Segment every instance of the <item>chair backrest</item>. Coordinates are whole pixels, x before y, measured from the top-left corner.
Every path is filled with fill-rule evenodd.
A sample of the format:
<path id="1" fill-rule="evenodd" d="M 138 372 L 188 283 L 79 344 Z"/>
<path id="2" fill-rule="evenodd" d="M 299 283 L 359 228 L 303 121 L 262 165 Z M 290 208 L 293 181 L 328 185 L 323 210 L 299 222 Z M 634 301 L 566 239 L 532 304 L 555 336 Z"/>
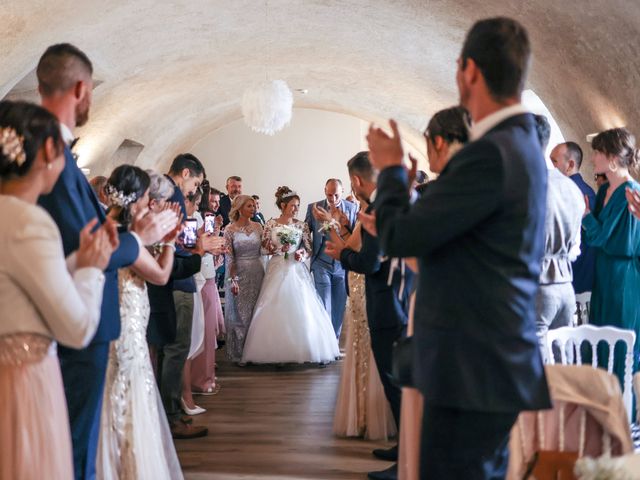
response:
<path id="1" fill-rule="evenodd" d="M 575 363 L 582 366 L 581 346 L 585 341 L 591 345 L 592 353 L 591 365 L 595 368 L 598 364 L 597 348 L 598 342 L 605 341 L 609 346 L 609 352 L 607 368 L 609 373 L 613 373 L 614 353 L 614 348 L 617 342 L 624 342 L 626 346 L 625 366 L 623 378 L 623 400 L 629 420 L 632 421 L 632 400 L 633 396 L 632 381 L 633 347 L 636 336 L 634 331 L 621 329 L 613 327 L 598 327 L 591 325 L 583 325 L 576 327 L 565 327 L 549 330 L 546 337 L 547 361 L 551 364 L 555 364 L 552 345 L 556 342 L 560 350 L 561 362 L 564 365 L 571 363 L 567 359 L 567 347 L 571 347 L 571 351 L 575 356 Z"/>
<path id="2" fill-rule="evenodd" d="M 577 320 L 575 324 L 576 325 L 588 324 L 590 315 L 591 292 L 583 292 L 575 295 L 576 301 L 576 314 Z"/>

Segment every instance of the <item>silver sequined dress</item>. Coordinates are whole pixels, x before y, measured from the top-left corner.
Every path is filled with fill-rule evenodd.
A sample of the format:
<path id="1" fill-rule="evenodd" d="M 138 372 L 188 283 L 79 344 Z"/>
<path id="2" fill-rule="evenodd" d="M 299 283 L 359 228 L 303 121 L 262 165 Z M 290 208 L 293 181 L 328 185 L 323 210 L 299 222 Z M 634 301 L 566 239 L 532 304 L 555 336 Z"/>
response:
<path id="1" fill-rule="evenodd" d="M 150 310 L 145 281 L 128 269 L 120 269 L 119 274 L 120 312 L 122 325 L 120 338 L 111 343 L 102 408 L 97 470 L 97 478 L 106 480 L 177 479 L 183 478 L 152 369 L 146 338 L 146 331 Z"/>
<path id="2" fill-rule="evenodd" d="M 258 223 L 250 222 L 248 226 L 240 227 L 235 224 L 229 225 L 224 234 L 229 252 L 226 256 L 225 302 L 225 324 L 227 333 L 226 344 L 227 355 L 231 361 L 241 362 L 246 335 L 248 331 L 264 277 L 264 265 L 261 253 L 262 227 Z M 231 283 L 229 279 L 232 269 L 232 263 L 235 267 L 235 273 L 239 287 L 239 296 L 231 294 Z"/>

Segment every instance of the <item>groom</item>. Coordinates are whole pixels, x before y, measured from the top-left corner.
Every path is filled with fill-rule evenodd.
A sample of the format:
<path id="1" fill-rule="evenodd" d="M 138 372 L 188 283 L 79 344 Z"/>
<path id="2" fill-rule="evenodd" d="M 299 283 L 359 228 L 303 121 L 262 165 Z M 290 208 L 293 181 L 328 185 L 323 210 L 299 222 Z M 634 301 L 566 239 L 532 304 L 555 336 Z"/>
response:
<path id="1" fill-rule="evenodd" d="M 325 253 L 326 235 L 321 231 L 322 221 L 317 218 L 317 209 L 321 208 L 332 213 L 332 216 L 342 219 L 345 224 L 343 228 L 353 231 L 357 215 L 357 205 L 342 198 L 343 192 L 342 182 L 338 179 L 328 179 L 325 185 L 325 199 L 308 205 L 305 221 L 308 225 L 309 229 L 312 234 L 313 248 L 310 265 L 315 284 L 316 290 L 321 299 L 326 310 L 330 315 L 335 334 L 339 339 L 345 308 L 347 295 L 346 282 L 346 273 L 340 262 Z"/>
<path id="2" fill-rule="evenodd" d="M 142 246 L 159 241 L 167 232 L 152 220 L 142 227 L 139 223 L 132 228 L 135 233 L 120 233 L 119 238 L 119 247 L 113 254 L 106 272 L 100 322 L 96 333 L 88 348 L 77 350 L 60 346 L 58 350 L 69 416 L 73 446 L 75 479 L 95 479 L 95 467 L 103 389 L 108 357 L 109 342 L 120 337 L 120 324 L 117 271 L 135 262 Z M 65 147 L 65 167 L 51 193 L 40 198 L 38 203 L 52 216 L 61 233 L 65 256 L 78 249 L 80 230 L 91 220 L 97 217 L 100 223 L 105 222 L 105 213 L 89 183 L 76 164 L 69 146 L 73 140 L 72 130 L 77 126 L 82 126 L 88 119 L 93 84 L 92 79 L 92 64 L 86 55 L 72 44 L 58 44 L 48 48 L 42 56 L 37 67 L 38 88 L 42 98 L 42 106 L 58 118 Z"/>

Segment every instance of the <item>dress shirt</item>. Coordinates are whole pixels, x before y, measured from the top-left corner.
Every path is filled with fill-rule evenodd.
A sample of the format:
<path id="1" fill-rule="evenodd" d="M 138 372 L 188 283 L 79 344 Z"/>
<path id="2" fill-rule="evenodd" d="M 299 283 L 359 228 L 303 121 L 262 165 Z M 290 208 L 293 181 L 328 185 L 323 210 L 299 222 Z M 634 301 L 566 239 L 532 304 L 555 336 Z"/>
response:
<path id="1" fill-rule="evenodd" d="M 493 128 L 508 118 L 521 114 L 530 113 L 522 104 L 518 103 L 498 110 L 490 114 L 478 122 L 473 124 L 470 130 L 470 140 L 473 141 L 477 140 L 483 136 Z"/>
<path id="2" fill-rule="evenodd" d="M 63 142 L 68 146 L 72 143 L 75 138 L 72 131 L 68 126 L 63 123 L 60 123 L 60 130 Z"/>

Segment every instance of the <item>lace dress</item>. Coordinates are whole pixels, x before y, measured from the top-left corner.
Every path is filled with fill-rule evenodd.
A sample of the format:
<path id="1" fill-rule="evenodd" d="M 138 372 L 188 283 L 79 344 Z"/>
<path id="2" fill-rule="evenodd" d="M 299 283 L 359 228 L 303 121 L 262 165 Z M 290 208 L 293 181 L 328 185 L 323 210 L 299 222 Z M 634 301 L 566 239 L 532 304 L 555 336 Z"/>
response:
<path id="1" fill-rule="evenodd" d="M 227 357 L 232 361 L 241 362 L 246 335 L 250 325 L 255 305 L 261 288 L 264 275 L 264 266 L 261 254 L 262 227 L 258 223 L 250 222 L 247 226 L 242 227 L 232 224 L 227 227 L 224 235 L 228 250 L 226 257 L 225 298 L 225 324 L 227 333 L 226 344 Z M 239 288 L 239 296 L 232 295 L 230 278 L 232 270 L 231 265 L 235 266 L 235 274 Z"/>
<path id="2" fill-rule="evenodd" d="M 334 433 L 339 436 L 350 437 L 362 437 L 373 440 L 386 439 L 396 434 L 397 430 L 379 375 L 373 356 L 366 312 L 365 291 L 365 276 L 359 273 L 349 272 L 349 296 L 344 323 L 347 329 L 346 349 L 341 380 L 336 405 L 334 421 Z"/>
<path id="3" fill-rule="evenodd" d="M 282 251 L 275 254 L 268 263 L 267 270 L 246 341 L 243 356 L 243 362 L 262 363 L 282 363 L 329 362 L 335 360 L 339 353 L 338 345 L 330 318 L 317 294 L 309 270 L 303 262 L 296 261 L 294 253 L 302 246 L 307 253 L 311 252 L 309 228 L 306 223 L 297 220 L 289 226 L 296 232 L 297 241 L 289 247 L 286 256 Z M 270 243 L 277 247 L 281 246 L 278 234 L 286 228 L 272 218 L 265 226 L 263 241 L 264 246 Z"/>
<path id="4" fill-rule="evenodd" d="M 150 309 L 145 282 L 128 269 L 120 269 L 119 276 L 120 309 L 122 330 L 119 340 L 111 342 L 102 409 L 97 470 L 97 479 L 141 480 L 178 479 L 183 478 L 152 369 L 146 339 L 146 332 Z"/>

